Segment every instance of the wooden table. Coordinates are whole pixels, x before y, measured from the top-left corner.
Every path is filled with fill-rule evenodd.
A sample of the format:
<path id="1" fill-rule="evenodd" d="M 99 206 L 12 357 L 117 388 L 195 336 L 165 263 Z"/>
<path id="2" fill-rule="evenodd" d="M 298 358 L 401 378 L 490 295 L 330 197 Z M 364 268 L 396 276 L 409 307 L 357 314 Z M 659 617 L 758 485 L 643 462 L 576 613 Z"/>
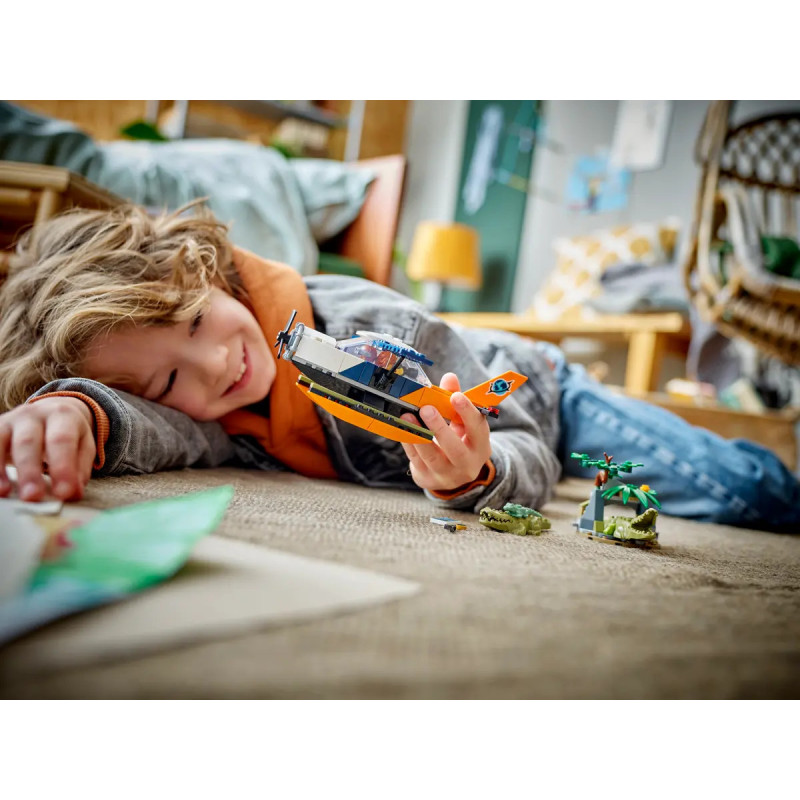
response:
<path id="1" fill-rule="evenodd" d="M 8 252 L 22 229 L 33 226 L 35 236 L 37 226 L 59 212 L 73 206 L 95 209 L 110 208 L 122 203 L 123 199 L 67 169 L 58 167 L 0 160 L 0 269 L 6 261 L 13 262 L 13 254 Z"/>
<path id="2" fill-rule="evenodd" d="M 666 350 L 686 354 L 691 332 L 688 320 L 678 312 L 644 314 L 600 315 L 592 319 L 574 319 L 543 322 L 530 315 L 495 312 L 457 312 L 439 314 L 445 321 L 471 327 L 494 328 L 557 343 L 568 337 L 592 338 L 607 341 L 621 340 L 629 342 L 625 380 L 625 391 L 637 394 L 654 391 L 657 387 L 661 359 Z"/>

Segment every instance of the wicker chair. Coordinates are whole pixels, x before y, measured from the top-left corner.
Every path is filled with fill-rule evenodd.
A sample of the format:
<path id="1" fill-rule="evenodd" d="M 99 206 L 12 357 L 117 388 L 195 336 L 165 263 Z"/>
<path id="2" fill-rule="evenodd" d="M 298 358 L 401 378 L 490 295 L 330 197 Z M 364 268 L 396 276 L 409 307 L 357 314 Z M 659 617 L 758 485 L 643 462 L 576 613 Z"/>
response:
<path id="1" fill-rule="evenodd" d="M 800 365 L 800 280 L 767 271 L 761 236 L 797 238 L 800 185 L 800 111 L 764 116 L 733 127 L 730 122 L 732 101 L 711 101 L 695 152 L 702 171 L 696 206 L 693 233 L 683 271 L 687 289 L 700 314 L 728 337 L 743 337 L 760 350 L 794 366 Z"/>

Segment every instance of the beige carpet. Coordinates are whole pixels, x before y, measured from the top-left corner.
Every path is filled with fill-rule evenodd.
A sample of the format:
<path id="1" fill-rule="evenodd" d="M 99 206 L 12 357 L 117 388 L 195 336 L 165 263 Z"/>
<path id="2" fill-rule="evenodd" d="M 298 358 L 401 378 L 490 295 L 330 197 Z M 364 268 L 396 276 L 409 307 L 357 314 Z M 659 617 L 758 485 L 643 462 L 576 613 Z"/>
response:
<path id="1" fill-rule="evenodd" d="M 170 697 L 381 698 L 800 698 L 800 538 L 660 518 L 662 550 L 647 552 L 597 543 L 578 535 L 570 525 L 577 503 L 587 496 L 589 482 L 562 483 L 558 498 L 545 509 L 556 529 L 539 537 L 518 537 L 486 530 L 470 515 L 460 515 L 469 529 L 452 535 L 427 521 L 437 510 L 421 495 L 312 481 L 294 475 L 206 469 L 92 482 L 86 503 L 106 507 L 233 482 L 237 492 L 218 534 L 290 552 L 378 571 L 420 582 L 423 590 L 414 597 L 336 617 L 230 637 L 102 666 L 20 676 L 3 669 L 4 655 L 13 655 L 15 644 L 0 653 L 0 696 L 7 698 L 166 698 Z"/>

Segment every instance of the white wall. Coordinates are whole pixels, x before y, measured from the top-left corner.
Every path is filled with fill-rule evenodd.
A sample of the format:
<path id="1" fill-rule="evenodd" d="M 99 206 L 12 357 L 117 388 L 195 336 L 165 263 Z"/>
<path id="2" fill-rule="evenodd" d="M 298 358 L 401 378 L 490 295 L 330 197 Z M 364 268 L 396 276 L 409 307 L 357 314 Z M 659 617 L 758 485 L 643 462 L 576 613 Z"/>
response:
<path id="1" fill-rule="evenodd" d="M 458 100 L 454 101 L 414 101 L 407 131 L 405 152 L 408 159 L 408 170 L 402 211 L 398 229 L 398 247 L 407 254 L 410 248 L 416 226 L 422 220 L 447 222 L 453 220 L 457 202 L 457 188 L 461 165 L 469 102 Z M 392 283 L 403 291 L 407 285 L 402 274 L 396 271 Z"/>

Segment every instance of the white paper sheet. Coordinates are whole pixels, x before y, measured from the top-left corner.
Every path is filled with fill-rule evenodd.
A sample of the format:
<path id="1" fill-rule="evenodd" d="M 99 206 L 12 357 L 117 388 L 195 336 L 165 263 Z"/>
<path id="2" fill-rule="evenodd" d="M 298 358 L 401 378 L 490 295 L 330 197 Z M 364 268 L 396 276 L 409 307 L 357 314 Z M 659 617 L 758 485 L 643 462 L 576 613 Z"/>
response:
<path id="1" fill-rule="evenodd" d="M 626 101 L 619 101 L 619 106 L 610 157 L 610 163 L 615 167 L 639 171 L 656 169 L 663 163 L 671 112 L 671 101 L 658 100 L 642 101 Z"/>
<path id="2" fill-rule="evenodd" d="M 133 657 L 144 653 L 348 611 L 413 595 L 420 590 L 418 583 L 355 568 L 298 556 L 212 535 L 199 543 L 186 567 L 171 580 L 117 604 L 105 606 L 53 624 L 10 645 L 2 655 L 6 675 L 24 671 L 28 674 Z"/>

